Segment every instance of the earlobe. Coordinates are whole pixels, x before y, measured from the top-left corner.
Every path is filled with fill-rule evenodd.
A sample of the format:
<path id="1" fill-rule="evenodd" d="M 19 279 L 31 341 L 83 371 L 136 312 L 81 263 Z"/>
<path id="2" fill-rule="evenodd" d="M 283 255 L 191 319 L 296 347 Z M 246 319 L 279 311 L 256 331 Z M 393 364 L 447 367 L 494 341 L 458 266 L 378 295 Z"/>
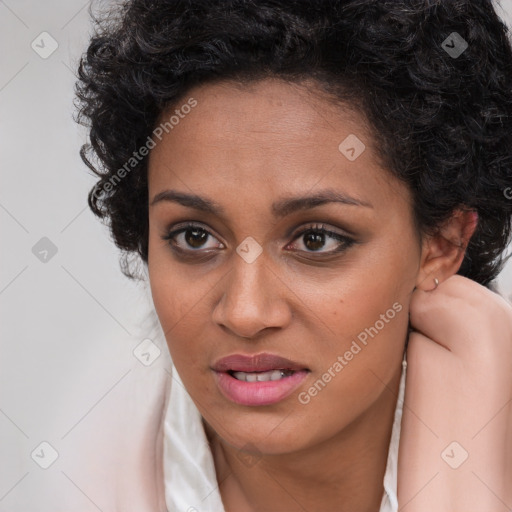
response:
<path id="1" fill-rule="evenodd" d="M 457 273 L 463 261 L 467 246 L 478 224 L 478 214 L 472 210 L 468 211 L 457 209 L 447 222 L 440 227 L 437 233 L 426 238 L 423 243 L 420 267 L 416 283 L 416 287 L 424 291 L 434 291 L 440 283 Z"/>

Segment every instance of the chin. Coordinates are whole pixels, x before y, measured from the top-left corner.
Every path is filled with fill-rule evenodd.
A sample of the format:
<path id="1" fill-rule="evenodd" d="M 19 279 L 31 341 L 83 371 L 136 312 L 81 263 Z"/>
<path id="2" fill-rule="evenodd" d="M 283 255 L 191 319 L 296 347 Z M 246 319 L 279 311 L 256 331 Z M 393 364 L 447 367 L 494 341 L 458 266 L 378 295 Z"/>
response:
<path id="1" fill-rule="evenodd" d="M 306 421 L 293 418 L 293 414 L 264 414 L 258 415 L 250 412 L 237 415 L 222 415 L 227 419 L 220 425 L 218 430 L 212 425 L 218 436 L 226 443 L 237 449 L 255 456 L 270 455 L 277 455 L 295 452 L 313 445 L 319 433 L 311 428 L 312 418 Z"/>

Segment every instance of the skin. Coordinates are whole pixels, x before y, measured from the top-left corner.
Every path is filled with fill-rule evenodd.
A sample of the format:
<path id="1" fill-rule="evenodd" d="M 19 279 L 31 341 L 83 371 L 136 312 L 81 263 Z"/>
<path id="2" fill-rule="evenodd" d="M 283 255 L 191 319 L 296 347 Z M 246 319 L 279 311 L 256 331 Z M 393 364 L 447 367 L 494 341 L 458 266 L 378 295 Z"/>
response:
<path id="1" fill-rule="evenodd" d="M 336 105 L 313 88 L 268 79 L 242 87 L 227 82 L 203 85 L 188 92 L 198 103 L 151 151 L 148 164 L 149 236 L 148 269 L 153 300 L 176 370 L 203 417 L 211 445 L 221 494 L 227 512 L 328 510 L 372 512 L 379 509 L 408 324 L 409 307 L 414 287 L 432 287 L 434 275 L 444 280 L 457 271 L 464 255 L 441 235 L 425 238 L 418 234 L 412 217 L 412 198 L 407 188 L 379 164 L 366 120 L 349 106 Z M 236 405 L 224 397 L 217 386 L 210 366 L 221 357 L 235 353 L 254 354 L 270 352 L 304 364 L 311 372 L 298 390 L 277 404 L 255 407 Z M 396 302 L 403 307 L 329 383 L 306 406 L 299 401 L 298 394 L 307 390 L 348 350 L 359 333 L 372 326 Z M 275 218 L 271 204 L 289 196 L 305 197 L 329 188 L 371 205 L 367 207 L 332 202 Z M 169 200 L 151 204 L 156 195 L 169 189 L 208 198 L 224 208 L 223 215 L 210 214 Z M 315 222 L 356 241 L 339 254 L 324 255 L 341 245 L 327 234 L 324 245 L 315 246 L 299 231 Z M 180 256 L 163 237 L 189 220 L 211 235 L 196 246 L 187 245 L 186 233 L 177 234 L 175 241 L 190 258 Z M 355 134 L 367 147 L 353 162 L 346 158 L 337 147 L 350 134 Z M 474 228 L 465 214 L 446 225 L 452 240 L 470 236 Z M 263 248 L 254 262 L 248 263 L 235 251 L 249 235 Z"/>
<path id="2" fill-rule="evenodd" d="M 506 512 L 512 509 L 512 437 L 512 308 L 504 298 L 469 279 L 455 274 L 442 283 L 433 291 L 415 290 L 411 302 L 411 320 L 414 330 L 410 335 L 408 350 L 408 370 L 400 443 L 398 469 L 398 496 L 401 509 L 407 512 L 417 512 L 462 510 L 484 512 Z"/>

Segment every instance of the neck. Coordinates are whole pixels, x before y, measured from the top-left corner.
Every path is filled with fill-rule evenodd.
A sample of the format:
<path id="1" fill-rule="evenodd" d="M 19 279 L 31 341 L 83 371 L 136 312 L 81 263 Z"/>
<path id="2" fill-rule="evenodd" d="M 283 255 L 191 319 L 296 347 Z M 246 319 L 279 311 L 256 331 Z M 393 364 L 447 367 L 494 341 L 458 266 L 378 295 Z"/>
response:
<path id="1" fill-rule="evenodd" d="M 252 464 L 244 464 L 237 455 L 238 450 L 227 444 L 205 423 L 205 429 L 211 444 L 219 487 L 226 512 L 255 512 L 259 511 L 274 512 L 285 510 L 292 512 L 303 512 L 307 510 L 335 510 L 339 512 L 349 512 L 356 510 L 363 512 L 375 512 L 379 510 L 384 490 L 383 483 L 401 373 L 399 368 L 392 381 L 370 408 L 344 429 L 322 443 L 296 452 L 276 455 L 264 455 Z"/>

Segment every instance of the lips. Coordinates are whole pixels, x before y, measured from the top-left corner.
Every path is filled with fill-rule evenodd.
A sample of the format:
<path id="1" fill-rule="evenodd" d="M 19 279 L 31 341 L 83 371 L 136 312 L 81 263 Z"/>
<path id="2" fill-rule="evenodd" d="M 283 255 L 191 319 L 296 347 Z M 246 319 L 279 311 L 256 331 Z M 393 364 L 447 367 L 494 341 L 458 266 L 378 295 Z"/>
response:
<path id="1" fill-rule="evenodd" d="M 289 370 L 293 371 L 308 370 L 308 368 L 304 365 L 273 354 L 263 353 L 250 356 L 252 355 L 235 354 L 220 359 L 212 365 L 212 369 L 218 372 L 263 372 L 275 370 Z"/>
<path id="2" fill-rule="evenodd" d="M 255 355 L 236 354 L 222 358 L 212 365 L 216 382 L 222 394 L 229 400 L 239 405 L 250 406 L 261 406 L 274 404 L 283 400 L 299 387 L 310 372 L 304 365 L 273 354 L 262 353 Z"/>

